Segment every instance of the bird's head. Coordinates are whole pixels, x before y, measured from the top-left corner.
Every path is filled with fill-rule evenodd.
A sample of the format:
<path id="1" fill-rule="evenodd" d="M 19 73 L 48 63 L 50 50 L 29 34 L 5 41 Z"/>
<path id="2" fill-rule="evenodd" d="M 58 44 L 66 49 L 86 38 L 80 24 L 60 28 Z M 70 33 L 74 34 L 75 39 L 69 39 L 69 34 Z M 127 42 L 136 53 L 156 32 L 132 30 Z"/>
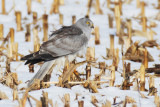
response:
<path id="1" fill-rule="evenodd" d="M 83 18 L 79 19 L 76 23 L 76 25 L 82 27 L 91 29 L 94 28 L 94 25 L 92 21 L 88 18 Z"/>

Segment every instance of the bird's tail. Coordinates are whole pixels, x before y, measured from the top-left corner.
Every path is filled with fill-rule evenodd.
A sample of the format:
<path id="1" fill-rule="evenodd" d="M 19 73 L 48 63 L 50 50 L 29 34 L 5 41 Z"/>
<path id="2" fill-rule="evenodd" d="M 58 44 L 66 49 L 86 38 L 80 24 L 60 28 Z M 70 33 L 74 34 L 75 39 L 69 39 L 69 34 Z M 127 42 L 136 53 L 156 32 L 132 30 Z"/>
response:
<path id="1" fill-rule="evenodd" d="M 42 80 L 46 74 L 52 71 L 54 66 L 55 66 L 55 60 L 50 61 L 46 62 L 41 66 L 41 68 L 39 70 L 31 80 L 30 80 L 28 84 L 28 89 L 31 85 L 32 87 L 32 83 L 33 84 L 35 79 L 37 79 Z"/>

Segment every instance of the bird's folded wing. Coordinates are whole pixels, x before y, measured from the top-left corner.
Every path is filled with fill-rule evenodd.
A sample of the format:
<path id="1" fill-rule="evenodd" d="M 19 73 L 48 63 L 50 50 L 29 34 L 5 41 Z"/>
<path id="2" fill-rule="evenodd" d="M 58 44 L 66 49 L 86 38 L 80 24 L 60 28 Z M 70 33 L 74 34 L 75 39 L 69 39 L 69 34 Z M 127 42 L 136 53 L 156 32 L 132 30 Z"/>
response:
<path id="1" fill-rule="evenodd" d="M 84 35 L 86 34 L 81 33 L 83 34 L 77 35 L 56 35 L 55 38 L 52 38 L 46 42 L 44 42 L 41 46 L 40 50 L 43 50 L 43 52 L 47 52 L 53 56 L 53 57 L 57 57 L 64 56 L 75 53 L 81 49 L 81 47 L 85 45 L 86 43 L 87 45 L 88 38 Z M 55 39 L 56 37 L 56 41 Z"/>

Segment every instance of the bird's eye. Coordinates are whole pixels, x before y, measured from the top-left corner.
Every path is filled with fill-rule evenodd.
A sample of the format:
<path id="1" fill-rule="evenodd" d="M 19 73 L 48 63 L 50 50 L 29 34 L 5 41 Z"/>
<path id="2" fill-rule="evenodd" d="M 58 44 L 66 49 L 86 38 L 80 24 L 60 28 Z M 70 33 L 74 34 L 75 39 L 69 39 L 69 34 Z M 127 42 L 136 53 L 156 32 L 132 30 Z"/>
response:
<path id="1" fill-rule="evenodd" d="M 87 21 L 86 24 L 89 25 L 90 25 L 90 22 Z"/>

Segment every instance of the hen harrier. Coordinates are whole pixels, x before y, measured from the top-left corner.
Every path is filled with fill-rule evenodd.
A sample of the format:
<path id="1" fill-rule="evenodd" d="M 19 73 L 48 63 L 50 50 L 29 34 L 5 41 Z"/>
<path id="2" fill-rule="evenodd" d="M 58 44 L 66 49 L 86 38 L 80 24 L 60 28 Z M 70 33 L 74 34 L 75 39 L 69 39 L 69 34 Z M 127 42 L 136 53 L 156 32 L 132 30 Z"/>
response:
<path id="1" fill-rule="evenodd" d="M 74 60 L 77 54 L 80 54 L 85 52 L 87 46 L 91 33 L 92 28 L 94 28 L 93 23 L 90 19 L 86 18 L 81 18 L 74 24 L 70 26 L 64 26 L 58 30 L 54 31 L 50 36 L 48 41 L 44 42 L 40 47 L 40 50 L 36 52 L 25 56 L 20 59 L 23 60 L 27 60 L 25 64 L 30 64 L 30 65 L 44 61 L 44 63 L 36 74 L 30 81 L 28 84 L 29 87 L 32 83 L 33 84 L 34 79 L 38 79 L 42 80 L 52 66 L 53 64 L 60 65 L 64 65 L 64 63 L 66 59 L 70 62 Z"/>

